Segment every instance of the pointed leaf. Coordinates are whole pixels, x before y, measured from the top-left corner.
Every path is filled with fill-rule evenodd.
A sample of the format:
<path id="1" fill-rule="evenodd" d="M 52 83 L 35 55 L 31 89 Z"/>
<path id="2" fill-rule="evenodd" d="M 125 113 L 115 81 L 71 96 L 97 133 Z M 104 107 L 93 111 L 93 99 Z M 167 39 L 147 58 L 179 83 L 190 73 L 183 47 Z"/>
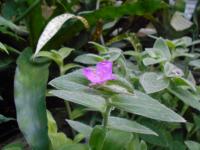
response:
<path id="1" fill-rule="evenodd" d="M 62 90 L 53 90 L 49 92 L 51 93 L 51 94 L 58 97 L 68 101 L 82 105 L 87 107 L 92 108 L 95 110 L 99 111 L 104 112 L 105 108 L 105 99 L 99 96 L 95 95 L 88 94 L 81 92 L 73 92 Z"/>
<path id="2" fill-rule="evenodd" d="M 131 113 L 136 114 L 150 118 L 163 121 L 172 122 L 185 122 L 185 119 L 180 116 L 174 112 L 173 111 L 149 96 L 143 93 L 138 91 L 134 91 L 134 95 L 128 94 L 119 94 L 111 97 L 111 105 L 112 105 L 118 108 Z"/>
<path id="3" fill-rule="evenodd" d="M 38 42 L 34 56 L 35 57 L 47 42 L 55 35 L 66 21 L 73 18 L 79 19 L 87 28 L 89 26 L 86 20 L 83 18 L 82 17 L 73 15 L 74 14 L 64 13 L 66 14 L 62 14 L 52 19 L 47 25 L 41 35 L 38 41 Z"/>
<path id="4" fill-rule="evenodd" d="M 109 128 L 116 129 L 127 132 L 132 132 L 144 134 L 148 134 L 157 135 L 155 132 L 148 128 L 134 121 L 131 121 L 123 118 L 115 117 L 109 117 L 108 122 L 108 126 Z"/>
<path id="5" fill-rule="evenodd" d="M 86 137 L 90 137 L 92 130 L 93 130 L 91 126 L 90 128 L 90 126 L 77 121 L 69 120 L 66 119 L 66 120 L 71 127 L 72 128 L 79 132 L 80 133 L 81 133 Z"/>
<path id="6" fill-rule="evenodd" d="M 163 77 L 163 76 L 153 72 L 148 72 L 144 73 L 141 77 L 140 75 L 140 82 L 144 89 L 146 93 L 154 93 L 162 90 L 168 87 L 169 84 L 169 80 L 164 78 Z"/>

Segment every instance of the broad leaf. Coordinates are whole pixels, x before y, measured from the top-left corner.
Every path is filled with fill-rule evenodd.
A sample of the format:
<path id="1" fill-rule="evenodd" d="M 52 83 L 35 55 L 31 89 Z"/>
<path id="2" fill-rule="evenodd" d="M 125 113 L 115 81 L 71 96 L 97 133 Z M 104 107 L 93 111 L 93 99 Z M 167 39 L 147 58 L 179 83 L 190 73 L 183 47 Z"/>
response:
<path id="1" fill-rule="evenodd" d="M 48 64 L 44 63 L 45 62 L 38 64 L 31 61 L 30 62 L 32 53 L 30 49 L 26 49 L 20 56 L 17 61 L 17 67 L 15 77 L 14 88 L 15 100 L 15 104 L 17 112 L 17 120 L 19 127 L 21 131 L 24 135 L 28 143 L 33 149 L 40 150 L 49 149 L 49 140 L 47 128 L 47 120 L 45 100 L 45 96 L 46 88 L 48 77 Z M 42 72 L 42 77 L 41 75 Z"/>
<path id="2" fill-rule="evenodd" d="M 186 104 L 200 111 L 200 100 L 199 95 L 196 95 L 188 90 L 184 89 L 181 87 L 170 86 L 169 88 L 168 86 L 168 90 L 182 101 Z"/>
<path id="3" fill-rule="evenodd" d="M 86 137 L 90 137 L 90 135 L 92 131 L 92 127 L 90 127 L 90 126 L 77 121 L 69 120 L 66 119 L 66 120 L 71 127 L 72 128 L 79 132 L 80 133 L 81 133 Z"/>
<path id="4" fill-rule="evenodd" d="M 112 97 L 111 98 L 111 105 L 112 105 L 118 108 L 131 113 L 136 114 L 150 118 L 163 121 L 172 122 L 185 122 L 185 119 L 180 116 L 174 112 L 173 111 L 149 96 L 143 93 L 135 90 L 133 95 L 129 94 L 119 94 Z"/>
<path id="5" fill-rule="evenodd" d="M 64 99 L 64 100 L 79 104 L 93 109 L 99 111 L 104 112 L 106 103 L 105 104 L 105 99 L 102 97 L 95 95 L 88 94 L 81 92 L 74 91 L 76 92 L 61 90 L 53 90 L 49 92 L 51 93 L 51 94 L 60 98 Z"/>
<path id="6" fill-rule="evenodd" d="M 154 93 L 162 90 L 168 87 L 169 83 L 169 80 L 164 78 L 163 75 L 158 74 L 153 72 L 148 72 L 144 73 L 144 74 L 140 76 L 140 82 L 144 89 L 146 93 Z"/>
<path id="7" fill-rule="evenodd" d="M 131 121 L 123 118 L 115 117 L 109 117 L 108 122 L 108 127 L 113 129 L 117 129 L 122 131 L 131 132 L 139 133 L 143 134 L 147 134 L 158 135 L 155 132 L 148 128 L 134 121 Z"/>
<path id="8" fill-rule="evenodd" d="M 190 150 L 199 150 L 200 148 L 200 143 L 198 143 L 194 141 L 185 141 L 185 143 L 189 149 Z"/>
<path id="9" fill-rule="evenodd" d="M 95 54 L 85 54 L 81 55 L 77 57 L 76 57 L 74 61 L 80 63 L 91 65 L 96 64 L 99 62 L 104 60 L 104 58 Z"/>
<path id="10" fill-rule="evenodd" d="M 124 132 L 117 130 L 107 130 L 102 127 L 98 126 L 96 126 L 93 131 L 90 138 L 90 141 L 89 141 L 91 149 L 100 150 L 121 150 L 126 148 L 131 141 L 132 137 L 132 134 L 130 133 Z"/>

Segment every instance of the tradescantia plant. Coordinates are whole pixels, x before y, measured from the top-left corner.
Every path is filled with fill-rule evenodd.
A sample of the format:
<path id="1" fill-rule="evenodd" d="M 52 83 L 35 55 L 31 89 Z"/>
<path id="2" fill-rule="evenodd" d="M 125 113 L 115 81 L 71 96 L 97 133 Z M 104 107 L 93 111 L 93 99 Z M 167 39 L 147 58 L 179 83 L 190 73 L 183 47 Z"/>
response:
<path id="1" fill-rule="evenodd" d="M 87 143 L 91 149 L 125 149 L 129 150 L 134 149 L 134 144 L 138 139 L 138 134 L 143 134 L 159 136 L 156 132 L 149 128 L 126 116 L 129 114 L 134 114 L 131 116 L 136 116 L 138 115 L 157 120 L 169 122 L 186 122 L 186 120 L 172 110 L 168 108 L 157 100 L 146 94 L 140 89 L 135 87 L 135 82 L 133 82 L 133 70 L 130 70 L 127 65 L 128 62 L 125 58 L 121 50 L 117 48 L 111 48 L 105 47 L 96 43 L 92 42 L 99 51 L 99 55 L 91 54 L 86 54 L 78 56 L 74 61 L 89 64 L 96 64 L 96 66 L 88 67 L 80 69 L 59 77 L 52 80 L 49 84 L 56 88 L 56 90 L 51 90 L 49 93 L 66 101 L 85 106 L 88 111 L 96 111 L 101 113 L 102 117 L 101 124 L 91 127 L 78 121 L 66 120 L 73 129 L 81 133 L 90 141 Z M 139 145 L 141 150 L 145 142 L 141 141 Z M 121 136 L 126 137 L 126 140 L 121 141 Z"/>

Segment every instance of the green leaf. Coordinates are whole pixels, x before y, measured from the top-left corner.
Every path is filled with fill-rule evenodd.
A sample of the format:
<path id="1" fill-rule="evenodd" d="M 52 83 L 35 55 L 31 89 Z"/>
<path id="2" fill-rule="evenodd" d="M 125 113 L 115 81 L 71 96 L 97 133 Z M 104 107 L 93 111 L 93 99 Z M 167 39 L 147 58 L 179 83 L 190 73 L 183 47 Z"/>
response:
<path id="1" fill-rule="evenodd" d="M 158 73 L 151 72 L 148 72 L 144 73 L 144 74 L 140 76 L 140 82 L 144 89 L 146 93 L 151 94 L 149 93 L 154 93 L 162 90 L 168 87 L 169 83 L 169 80 L 164 78 L 163 75 L 158 74 Z"/>
<path id="2" fill-rule="evenodd" d="M 77 121 L 69 120 L 66 119 L 66 120 L 71 127 L 72 128 L 79 132 L 80 133 L 81 133 L 86 137 L 90 137 L 92 131 L 92 127 L 91 127 L 87 125 Z"/>
<path id="3" fill-rule="evenodd" d="M 40 51 L 37 55 L 37 57 L 44 57 L 48 58 L 52 60 L 56 63 L 57 63 L 58 66 L 62 66 L 63 65 L 63 61 L 62 58 L 58 53 L 57 51 L 57 53 L 50 51 L 51 52 L 47 51 Z"/>
<path id="4" fill-rule="evenodd" d="M 155 132 L 148 128 L 134 121 L 131 121 L 123 118 L 115 117 L 109 117 L 108 120 L 108 127 L 114 129 L 116 129 L 127 132 L 132 132 L 144 134 L 148 134 L 157 135 Z"/>
<path id="5" fill-rule="evenodd" d="M 6 19 L 1 16 L 0 17 L 0 26 L 4 26 L 7 27 L 13 31 L 19 34 L 25 35 L 23 34 L 28 34 L 28 32 L 24 29 L 23 28 L 16 25 L 9 20 Z"/>
<path id="6" fill-rule="evenodd" d="M 57 150 L 89 150 L 89 147 L 87 145 L 79 144 L 65 144 L 67 145 L 62 145 L 62 147 Z"/>
<path id="7" fill-rule="evenodd" d="M 61 86 L 63 81 L 64 84 L 64 82 L 69 81 L 73 82 L 87 86 L 89 85 L 89 82 L 83 74 L 82 71 L 83 73 L 82 69 L 78 69 L 80 70 L 77 70 L 67 74 L 54 79 L 51 81 L 50 82 L 51 85 L 54 86 L 59 89 L 63 89 L 61 88 L 65 89 L 64 85 L 62 86 Z M 58 87 L 55 85 L 58 84 Z M 73 90 L 72 88 L 71 90 Z"/>
<path id="8" fill-rule="evenodd" d="M 166 62 L 164 66 L 164 72 L 166 77 L 182 77 L 184 75 L 183 71 L 173 64 L 172 64 L 168 62 Z"/>
<path id="9" fill-rule="evenodd" d="M 71 144 L 73 143 L 71 139 L 70 141 L 69 137 L 68 139 L 65 134 L 61 132 L 58 132 L 58 130 L 56 122 L 53 117 L 49 111 L 47 111 L 48 123 L 48 134 L 50 138 L 53 150 L 56 150 L 60 148 L 64 145 L 67 144 Z"/>
<path id="10" fill-rule="evenodd" d="M 23 149 L 24 146 L 20 143 L 11 143 L 13 144 L 9 144 L 3 147 L 2 150 L 23 150 L 24 148 Z"/>
<path id="11" fill-rule="evenodd" d="M 134 91 L 134 95 L 128 94 L 121 94 L 115 95 L 111 97 L 111 105 L 112 105 L 118 108 L 131 113 L 136 114 L 150 118 L 163 121 L 172 122 L 185 122 L 185 119 L 180 116 L 174 112 L 173 111 L 149 96 L 143 93 L 138 91 Z"/>
<path id="12" fill-rule="evenodd" d="M 130 133 L 124 132 L 117 130 L 107 130 L 103 129 L 103 127 L 98 126 L 96 127 L 95 127 L 90 138 L 90 145 L 91 149 L 100 150 L 121 150 L 127 147 L 130 142 L 132 138 L 132 134 Z"/>
<path id="13" fill-rule="evenodd" d="M 185 143 L 189 149 L 190 150 L 199 150 L 200 148 L 200 143 L 198 143 L 194 141 L 185 141 Z"/>
<path id="14" fill-rule="evenodd" d="M 105 104 L 105 99 L 102 97 L 95 95 L 88 94 L 81 92 L 74 91 L 76 92 L 61 90 L 53 90 L 49 92 L 51 93 L 51 94 L 67 101 L 68 101 L 85 106 L 86 107 L 88 107 L 98 111 L 104 112 L 106 103 Z"/>
<path id="15" fill-rule="evenodd" d="M 195 60 L 191 61 L 190 60 L 189 65 L 195 67 L 195 69 L 200 69 L 200 59 Z"/>
<path id="16" fill-rule="evenodd" d="M 9 54 L 8 50 L 6 48 L 3 44 L 3 43 L 0 42 L 0 50 L 1 50 L 7 53 L 8 54 Z"/>
<path id="17" fill-rule="evenodd" d="M 95 42 L 89 42 L 90 44 L 94 45 L 97 50 L 99 53 L 100 54 L 102 54 L 108 52 L 108 48 Z"/>
<path id="18" fill-rule="evenodd" d="M 169 88 L 168 86 L 168 89 L 171 93 L 177 97 L 186 104 L 200 111 L 200 100 L 199 95 L 196 94 L 196 95 L 188 90 L 184 89 L 181 87 L 170 86 Z"/>
<path id="19" fill-rule="evenodd" d="M 166 58 L 168 60 L 172 59 L 171 58 L 171 54 L 167 44 L 166 43 L 164 39 L 160 38 L 158 38 L 155 42 L 153 48 L 158 49 L 162 57 L 162 58 Z"/>
<path id="20" fill-rule="evenodd" d="M 68 57 L 71 53 L 71 52 L 75 50 L 72 48 L 64 47 L 60 49 L 59 49 L 58 53 L 59 53 L 63 60 Z"/>
<path id="21" fill-rule="evenodd" d="M 82 54 L 84 55 L 79 55 L 81 56 L 76 57 L 74 61 L 77 62 L 90 65 L 97 64 L 99 62 L 104 60 L 104 58 L 100 56 L 93 54 Z"/>
<path id="22" fill-rule="evenodd" d="M 165 61 L 165 59 L 157 59 L 149 57 L 147 57 L 143 59 L 143 64 L 146 66 L 157 64 L 161 62 Z"/>
<path id="23" fill-rule="evenodd" d="M 173 16 L 172 17 L 171 21 L 170 22 L 171 26 L 177 31 L 182 31 L 187 29 L 191 27 L 193 23 L 185 18 L 181 12 L 175 12 Z"/>
<path id="24" fill-rule="evenodd" d="M 64 65 L 62 69 L 63 73 L 64 73 L 70 70 L 71 69 L 78 68 L 82 67 L 80 65 L 72 63 L 70 63 L 65 65 Z"/>
<path id="25" fill-rule="evenodd" d="M 57 33 L 64 23 L 70 19 L 75 18 L 79 20 L 84 24 L 86 28 L 89 26 L 86 20 L 82 17 L 73 15 L 74 14 L 64 13 L 66 14 L 62 14 L 52 19 L 47 25 L 41 35 L 38 41 L 36 49 L 34 56 L 38 56 L 37 55 L 39 52 L 50 39 Z"/>
<path id="26" fill-rule="evenodd" d="M 20 56 L 17 61 L 17 67 L 15 77 L 14 86 L 15 104 L 17 112 L 17 121 L 20 129 L 24 135 L 28 143 L 33 149 L 40 150 L 49 149 L 49 141 L 47 127 L 47 119 L 45 102 L 45 98 L 46 86 L 48 78 L 48 64 L 44 63 L 35 63 L 30 61 L 32 54 L 31 49 L 26 49 Z M 41 75 L 42 72 L 42 77 Z"/>
<path id="27" fill-rule="evenodd" d="M 9 122 L 7 121 L 16 120 L 14 118 L 6 117 L 5 116 L 0 114 L 0 124 L 4 122 Z"/>

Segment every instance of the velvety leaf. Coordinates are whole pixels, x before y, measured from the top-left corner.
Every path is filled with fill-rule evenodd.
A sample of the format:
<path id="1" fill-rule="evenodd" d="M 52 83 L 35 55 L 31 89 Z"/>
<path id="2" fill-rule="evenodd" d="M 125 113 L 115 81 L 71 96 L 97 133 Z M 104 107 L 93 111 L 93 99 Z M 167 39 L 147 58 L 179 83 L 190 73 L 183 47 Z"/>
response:
<path id="1" fill-rule="evenodd" d="M 105 99 L 102 97 L 95 95 L 88 94 L 81 92 L 74 91 L 76 92 L 61 90 L 54 90 L 50 91 L 51 94 L 60 98 L 64 99 L 64 100 L 79 104 L 93 109 L 99 111 L 104 112 L 105 106 Z"/>
<path id="2" fill-rule="evenodd" d="M 185 141 L 185 143 L 189 149 L 190 150 L 199 150 L 200 148 L 200 143 L 198 143 L 194 141 Z"/>
<path id="3" fill-rule="evenodd" d="M 157 64 L 161 62 L 165 61 L 165 59 L 157 59 L 149 57 L 147 57 L 143 59 L 143 64 L 146 66 Z"/>
<path id="4" fill-rule="evenodd" d="M 100 54 L 102 54 L 108 52 L 108 48 L 102 45 L 95 42 L 88 42 L 93 45 L 94 45 L 94 46 L 99 53 Z"/>
<path id="5" fill-rule="evenodd" d="M 100 56 L 93 54 L 82 54 L 84 55 L 79 55 L 81 56 L 76 57 L 74 61 L 77 62 L 90 65 L 97 64 L 99 62 L 104 60 L 104 58 Z"/>
<path id="6" fill-rule="evenodd" d="M 80 133 L 81 133 L 86 137 L 90 137 L 90 135 L 92 131 L 92 127 L 90 127 L 90 126 L 77 121 L 69 120 L 66 119 L 66 120 L 71 127 L 72 128 L 79 132 Z"/>
<path id="7" fill-rule="evenodd" d="M 146 93 L 154 93 L 162 90 L 168 87 L 169 83 L 169 80 L 164 78 L 162 74 L 159 75 L 159 74 L 152 72 L 148 72 L 144 73 L 144 74 L 140 76 L 140 82 L 144 89 Z"/>
<path id="8" fill-rule="evenodd" d="M 31 59 L 32 53 L 30 49 L 26 49 L 20 56 L 17 61 L 17 67 L 15 77 L 14 88 L 15 100 L 15 104 L 17 112 L 17 120 L 19 127 L 21 131 L 24 135 L 28 143 L 32 148 L 33 149 L 40 150 L 49 149 L 49 141 L 47 127 L 47 119 L 45 102 L 45 98 L 46 86 L 48 78 L 48 64 L 44 63 L 35 63 L 31 61 Z M 42 72 L 42 77 L 41 75 Z"/>
<path id="9" fill-rule="evenodd" d="M 200 100 L 199 95 L 195 95 L 195 94 L 185 89 L 184 89 L 181 87 L 170 86 L 169 88 L 168 86 L 168 90 L 182 101 L 186 104 L 200 111 Z"/>
<path id="10" fill-rule="evenodd" d="M 166 43 L 164 39 L 160 38 L 158 38 L 155 42 L 153 48 L 158 49 L 159 49 L 159 51 L 162 56 L 162 58 L 166 58 L 168 60 L 172 59 L 171 58 L 171 54 L 167 44 Z"/>
<path id="11" fill-rule="evenodd" d="M 190 61 L 189 65 L 195 67 L 195 69 L 200 69 L 200 59 L 198 59 L 196 60 Z"/>
<path id="12" fill-rule="evenodd" d="M 134 121 L 131 121 L 123 118 L 115 117 L 109 117 L 108 122 L 108 126 L 109 128 L 116 129 L 127 132 L 132 132 L 144 134 L 148 134 L 157 135 L 155 132 L 148 128 Z"/>
<path id="13" fill-rule="evenodd" d="M 136 114 L 150 118 L 163 121 L 172 122 L 185 122 L 185 119 L 180 116 L 174 112 L 173 111 L 149 96 L 143 93 L 135 90 L 133 95 L 129 94 L 121 94 L 115 95 L 111 97 L 111 105 L 112 105 L 118 108 L 131 113 Z"/>

